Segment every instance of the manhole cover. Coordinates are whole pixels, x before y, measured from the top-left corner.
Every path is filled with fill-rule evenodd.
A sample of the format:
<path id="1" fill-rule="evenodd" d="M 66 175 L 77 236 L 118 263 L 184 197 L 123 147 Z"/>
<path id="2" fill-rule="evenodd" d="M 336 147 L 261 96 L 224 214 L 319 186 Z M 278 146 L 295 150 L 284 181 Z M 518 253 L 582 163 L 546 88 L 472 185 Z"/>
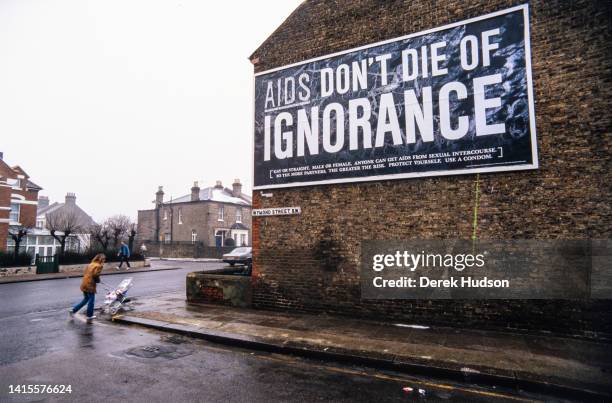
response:
<path id="1" fill-rule="evenodd" d="M 184 348 L 180 348 L 176 346 L 152 345 L 147 345 L 133 348 L 126 351 L 126 355 L 135 357 L 144 358 L 152 358 L 161 357 L 167 359 L 175 359 L 186 356 L 192 354 L 191 350 Z"/>

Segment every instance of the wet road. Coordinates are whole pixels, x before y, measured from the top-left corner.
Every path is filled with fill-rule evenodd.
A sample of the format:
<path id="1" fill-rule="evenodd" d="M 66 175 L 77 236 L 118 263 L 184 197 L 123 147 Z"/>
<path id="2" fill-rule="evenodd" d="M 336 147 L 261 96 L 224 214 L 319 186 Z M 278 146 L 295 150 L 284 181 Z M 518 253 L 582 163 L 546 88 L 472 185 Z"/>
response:
<path id="1" fill-rule="evenodd" d="M 340 365 L 227 347 L 140 328 L 118 325 L 102 320 L 87 325 L 81 316 L 70 321 L 65 310 L 78 296 L 79 279 L 62 279 L 0 285 L 0 401 L 74 401 L 199 402 L 344 401 L 348 402 L 423 401 L 522 401 L 540 397 L 463 385 L 458 385 L 366 368 Z M 185 273 L 195 270 L 192 263 L 186 269 L 133 274 L 135 284 L 132 295 L 151 295 L 185 289 Z M 71 394 L 9 394 L 10 385 L 71 385 Z M 106 276 L 104 281 L 115 284 L 127 275 Z M 423 389 L 424 396 L 419 394 L 418 388 Z M 207 268 L 219 267 L 208 263 Z"/>
<path id="2" fill-rule="evenodd" d="M 62 309 L 66 310 L 81 299 L 82 295 L 79 289 L 81 278 L 69 278 L 52 280 L 5 284 L 0 284 L 0 319 L 12 316 L 35 312 Z M 165 292 L 185 290 L 185 278 L 187 273 L 192 271 L 218 268 L 223 267 L 223 263 L 206 263 L 163 261 L 152 261 L 153 267 L 183 267 L 179 270 L 172 270 L 135 273 L 125 272 L 121 274 L 102 276 L 102 281 L 112 286 L 117 285 L 124 278 L 133 277 L 134 285 L 130 292 L 131 296 L 153 295 Z M 98 285 L 96 307 L 102 302 L 104 289 L 102 285 Z"/>

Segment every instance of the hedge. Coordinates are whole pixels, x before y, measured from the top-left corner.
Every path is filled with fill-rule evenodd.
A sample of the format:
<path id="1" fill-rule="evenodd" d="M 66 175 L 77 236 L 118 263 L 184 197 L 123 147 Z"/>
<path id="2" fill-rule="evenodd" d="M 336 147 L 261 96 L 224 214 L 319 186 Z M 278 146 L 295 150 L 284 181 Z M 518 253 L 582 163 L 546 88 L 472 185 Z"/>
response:
<path id="1" fill-rule="evenodd" d="M 0 251 L 0 267 L 12 267 L 29 266 L 33 259 L 31 255 L 25 252 L 19 253 L 16 259 L 13 252 Z"/>

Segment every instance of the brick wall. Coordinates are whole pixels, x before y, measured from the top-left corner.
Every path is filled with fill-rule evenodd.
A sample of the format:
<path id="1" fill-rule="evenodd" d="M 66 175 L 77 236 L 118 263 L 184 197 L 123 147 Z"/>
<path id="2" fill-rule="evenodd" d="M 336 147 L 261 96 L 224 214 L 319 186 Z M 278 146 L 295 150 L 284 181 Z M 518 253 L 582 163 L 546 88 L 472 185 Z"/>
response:
<path id="1" fill-rule="evenodd" d="M 153 240 L 158 241 L 156 231 L 156 210 L 139 210 L 138 212 L 137 241 L 140 242 L 147 240 Z"/>
<path id="2" fill-rule="evenodd" d="M 227 253 L 234 249 L 234 247 L 223 247 L 219 248 L 212 246 L 206 246 L 201 242 L 192 243 L 190 242 L 172 242 L 168 243 L 162 242 L 143 241 L 147 248 L 146 256 L 165 258 L 208 258 L 221 259 L 223 254 Z"/>
<path id="3" fill-rule="evenodd" d="M 325 312 L 422 323 L 498 328 L 546 330 L 562 333 L 588 335 L 597 332 L 612 334 L 612 304 L 607 301 L 409 301 L 361 301 L 359 282 L 360 246 L 362 239 L 471 238 L 476 175 L 468 175 L 273 190 L 273 198 L 266 199 L 254 192 L 254 208 L 282 206 L 302 206 L 301 216 L 258 218 L 254 220 L 254 304 L 259 307 L 314 312 Z M 612 68 L 610 22 L 611 9 L 610 2 L 594 1 L 534 1 L 530 3 L 532 64 L 540 170 L 524 172 L 481 174 L 478 237 L 493 239 L 531 238 L 544 239 L 610 238 L 612 227 L 610 173 L 612 87 L 610 83 Z M 256 72 L 478 16 L 519 4 L 524 1 L 360 1 L 305 1 L 254 54 Z"/>

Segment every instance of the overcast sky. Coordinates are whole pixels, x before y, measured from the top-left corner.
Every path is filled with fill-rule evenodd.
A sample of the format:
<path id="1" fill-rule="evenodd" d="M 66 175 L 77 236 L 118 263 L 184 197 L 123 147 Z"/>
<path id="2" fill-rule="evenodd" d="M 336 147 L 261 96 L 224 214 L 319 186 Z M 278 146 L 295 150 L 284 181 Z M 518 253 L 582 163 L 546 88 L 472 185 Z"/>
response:
<path id="1" fill-rule="evenodd" d="M 253 67 L 247 58 L 299 4 L 301 0 L 226 1 L 180 0 L 0 0 L 0 148 L 8 165 L 20 165 L 53 201 L 62 201 L 66 192 L 76 192 L 78 204 L 97 220 L 121 213 L 136 217 L 137 210 L 151 208 L 157 186 L 163 185 L 167 196 L 177 197 L 189 193 L 194 180 L 199 180 L 202 186 L 211 186 L 217 178 L 230 188 L 234 178 L 240 178 L 248 192 L 251 188 L 252 106 Z"/>

